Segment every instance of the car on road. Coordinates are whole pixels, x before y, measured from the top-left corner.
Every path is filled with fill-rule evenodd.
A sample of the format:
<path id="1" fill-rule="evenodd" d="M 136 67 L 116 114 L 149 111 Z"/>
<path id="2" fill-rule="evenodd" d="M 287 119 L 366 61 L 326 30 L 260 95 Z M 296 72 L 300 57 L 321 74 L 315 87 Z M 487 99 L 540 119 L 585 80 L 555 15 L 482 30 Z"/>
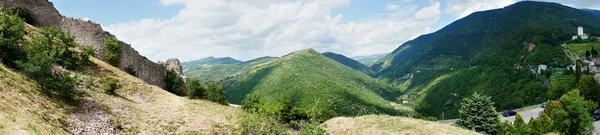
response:
<path id="1" fill-rule="evenodd" d="M 502 115 L 505 117 L 508 117 L 513 116 L 517 114 L 517 112 L 512 110 L 507 110 L 503 112 L 502 111 Z"/>
<path id="2" fill-rule="evenodd" d="M 597 111 L 596 109 L 592 115 L 592 117 L 596 120 L 600 120 L 600 109 L 597 109 Z"/>
<path id="3" fill-rule="evenodd" d="M 547 101 L 541 104 L 541 108 L 544 108 L 546 106 L 547 102 Z"/>

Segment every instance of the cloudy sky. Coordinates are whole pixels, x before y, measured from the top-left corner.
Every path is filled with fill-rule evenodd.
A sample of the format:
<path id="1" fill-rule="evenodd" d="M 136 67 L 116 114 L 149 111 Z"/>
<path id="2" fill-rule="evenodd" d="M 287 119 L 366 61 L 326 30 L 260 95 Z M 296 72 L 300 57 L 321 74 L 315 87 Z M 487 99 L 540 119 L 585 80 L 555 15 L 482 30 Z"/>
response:
<path id="1" fill-rule="evenodd" d="M 176 57 L 183 61 L 193 60 L 210 56 L 221 57 L 227 56 L 242 60 L 248 60 L 263 56 L 280 56 L 295 51 L 308 48 L 313 48 L 321 52 L 335 52 L 351 57 L 391 52 L 405 41 L 413 39 L 420 35 L 433 32 L 452 22 L 473 12 L 478 11 L 504 7 L 521 0 L 51 0 L 62 15 L 91 20 L 101 24 L 104 29 L 115 35 L 121 40 L 129 43 L 143 55 L 155 61 Z M 595 0 L 545 0 L 559 3 L 578 8 L 587 8 L 600 9 L 600 3 Z"/>

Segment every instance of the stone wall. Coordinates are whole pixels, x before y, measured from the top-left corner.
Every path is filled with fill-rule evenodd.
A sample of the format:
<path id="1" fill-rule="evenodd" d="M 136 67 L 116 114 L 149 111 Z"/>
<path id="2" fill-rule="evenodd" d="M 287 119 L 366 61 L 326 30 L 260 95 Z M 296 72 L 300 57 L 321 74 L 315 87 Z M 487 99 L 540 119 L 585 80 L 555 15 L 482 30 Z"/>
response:
<path id="1" fill-rule="evenodd" d="M 31 11 L 35 20 L 32 25 L 42 28 L 46 28 L 52 26 L 58 27 L 63 31 L 69 31 L 71 35 L 75 36 L 75 41 L 83 46 L 94 46 L 95 50 L 95 57 L 104 61 L 104 40 L 113 35 L 103 30 L 100 25 L 94 22 L 63 16 L 55 9 L 52 3 L 47 0 L 0 0 L 0 5 L 10 8 L 22 7 Z M 121 58 L 121 62 L 118 68 L 124 71 L 127 68 L 133 70 L 137 76 L 148 83 L 163 88 L 165 87 L 164 79 L 167 71 L 165 66 L 155 63 L 142 56 L 133 48 L 128 44 L 120 41 L 121 48 L 124 50 Z"/>

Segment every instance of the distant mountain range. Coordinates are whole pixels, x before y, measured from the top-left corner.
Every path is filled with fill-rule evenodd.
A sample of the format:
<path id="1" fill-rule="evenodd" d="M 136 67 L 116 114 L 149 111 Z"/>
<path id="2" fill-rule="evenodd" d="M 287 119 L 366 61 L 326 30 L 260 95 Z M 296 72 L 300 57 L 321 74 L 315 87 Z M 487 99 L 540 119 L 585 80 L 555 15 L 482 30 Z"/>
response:
<path id="1" fill-rule="evenodd" d="M 384 57 L 388 54 L 390 53 L 383 53 L 381 54 L 377 54 L 365 56 L 361 56 L 351 57 L 353 59 L 363 64 L 364 65 L 371 67 L 370 66 L 372 65 L 378 60 Z"/>

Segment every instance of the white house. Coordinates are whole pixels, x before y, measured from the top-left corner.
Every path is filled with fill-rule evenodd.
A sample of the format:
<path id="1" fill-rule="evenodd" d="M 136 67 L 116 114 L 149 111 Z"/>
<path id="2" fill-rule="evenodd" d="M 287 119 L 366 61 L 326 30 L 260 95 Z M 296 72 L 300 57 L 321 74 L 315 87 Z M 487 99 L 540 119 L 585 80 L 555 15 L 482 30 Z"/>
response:
<path id="1" fill-rule="evenodd" d="M 578 30 L 577 35 L 573 35 L 572 38 L 572 40 L 575 40 L 579 38 L 584 39 L 584 40 L 589 39 L 589 36 L 585 33 L 584 32 L 583 27 L 579 26 L 578 25 L 577 30 Z"/>

